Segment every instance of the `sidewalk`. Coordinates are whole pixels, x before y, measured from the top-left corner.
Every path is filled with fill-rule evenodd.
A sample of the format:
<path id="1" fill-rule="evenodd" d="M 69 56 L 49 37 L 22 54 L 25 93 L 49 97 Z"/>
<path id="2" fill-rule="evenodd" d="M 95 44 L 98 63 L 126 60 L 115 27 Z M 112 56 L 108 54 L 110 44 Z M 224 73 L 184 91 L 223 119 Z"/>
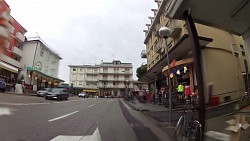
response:
<path id="1" fill-rule="evenodd" d="M 176 124 L 179 118 L 182 113 L 182 110 L 173 110 L 172 113 L 172 124 L 171 122 L 172 127 L 173 128 L 169 127 L 169 110 L 163 106 L 151 104 L 146 104 L 136 101 L 135 103 L 127 102 L 128 104 L 136 110 L 143 112 L 144 114 L 150 118 L 168 134 L 173 134 L 174 132 L 174 127 Z M 228 135 L 230 135 L 230 131 L 226 131 L 225 129 L 228 125 L 229 126 L 226 122 L 227 121 L 234 118 L 235 113 L 229 112 L 232 111 L 232 105 L 223 108 L 220 106 L 212 108 L 208 108 L 206 114 L 208 119 L 206 121 L 206 127 L 205 131 L 213 131 L 222 133 Z M 240 112 L 244 112 L 246 116 L 246 119 L 250 125 L 250 105 L 240 110 Z M 244 141 L 249 141 L 250 135 L 250 126 L 245 132 L 244 136 Z M 220 141 L 218 140 L 207 137 L 205 141 Z M 193 113 L 187 113 L 187 116 L 189 116 Z M 222 113 L 219 117 L 218 113 Z"/>

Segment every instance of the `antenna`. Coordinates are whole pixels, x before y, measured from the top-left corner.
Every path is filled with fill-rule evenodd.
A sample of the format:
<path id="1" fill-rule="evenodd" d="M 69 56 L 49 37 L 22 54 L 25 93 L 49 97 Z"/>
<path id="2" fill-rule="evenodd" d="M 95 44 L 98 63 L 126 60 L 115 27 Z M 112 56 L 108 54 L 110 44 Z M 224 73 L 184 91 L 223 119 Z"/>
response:
<path id="1" fill-rule="evenodd" d="M 113 58 L 113 62 L 114 60 L 114 53 L 112 54 Z"/>

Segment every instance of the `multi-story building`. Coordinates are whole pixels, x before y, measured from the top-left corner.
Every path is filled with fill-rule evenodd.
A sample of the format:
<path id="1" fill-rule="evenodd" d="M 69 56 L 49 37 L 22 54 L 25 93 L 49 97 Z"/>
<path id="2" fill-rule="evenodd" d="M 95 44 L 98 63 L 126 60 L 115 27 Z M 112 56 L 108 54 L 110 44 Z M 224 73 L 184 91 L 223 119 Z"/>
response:
<path id="1" fill-rule="evenodd" d="M 123 96 L 129 92 L 133 87 L 133 70 L 132 63 L 121 63 L 121 61 L 118 61 L 116 60 L 112 62 L 102 62 L 100 66 L 100 70 L 99 85 L 100 95 L 106 95 L 106 93 L 109 93 L 115 96 Z"/>
<path id="2" fill-rule="evenodd" d="M 73 84 L 74 87 L 82 88 L 86 90 L 88 89 L 91 90 L 97 90 L 98 88 L 99 72 L 100 66 L 98 65 L 69 65 L 70 69 L 70 73 L 69 80 L 70 84 Z"/>
<path id="3" fill-rule="evenodd" d="M 94 93 L 98 88 L 99 95 L 102 96 L 112 95 L 115 96 L 124 96 L 124 94 L 128 93 L 132 88 L 133 90 L 133 70 L 132 63 L 123 63 L 120 61 L 115 60 L 112 62 L 103 62 L 99 65 L 70 65 L 70 73 L 69 80 L 70 84 L 73 84 L 73 86 L 85 90 L 93 91 Z"/>
<path id="4" fill-rule="evenodd" d="M 173 86 L 173 91 L 175 91 L 175 87 L 181 82 L 191 86 L 191 91 L 195 90 L 197 86 L 196 73 L 193 68 L 193 60 L 192 58 L 193 54 L 185 21 L 172 19 L 168 18 L 167 11 L 165 11 L 170 4 L 170 0 L 157 0 L 158 9 L 152 9 L 154 16 L 149 18 L 152 22 L 147 25 L 148 29 L 144 30 L 145 34 L 145 39 L 144 44 L 146 45 L 146 49 L 141 52 L 141 58 L 147 58 L 147 64 L 148 72 L 139 80 L 147 81 L 150 85 L 150 90 L 159 89 L 164 85 L 168 85 L 166 81 L 168 67 L 167 66 L 167 53 L 169 54 L 171 76 L 171 82 Z M 246 80 L 245 76 L 246 72 L 246 68 L 250 68 L 247 62 L 249 62 L 245 49 L 245 46 L 242 37 L 227 32 L 220 29 L 200 24 L 195 24 L 197 29 L 202 50 L 202 65 L 204 81 L 206 102 L 209 103 L 209 97 L 216 97 L 219 99 L 219 103 L 222 103 L 234 100 L 240 98 L 243 94 L 245 90 Z M 168 39 L 167 37 L 167 42 L 162 38 L 159 37 L 159 30 L 161 26 L 167 26 L 173 31 Z M 208 86 L 212 86 L 212 90 Z"/>
<path id="5" fill-rule="evenodd" d="M 53 87 L 64 81 L 58 78 L 59 60 L 60 62 L 61 58 L 56 52 L 49 48 L 49 46 L 39 37 L 33 37 L 26 39 L 28 40 L 24 42 L 23 47 L 23 57 L 21 61 L 22 65 L 22 69 L 20 77 L 24 77 L 21 79 L 24 79 L 25 83 L 31 87 L 35 85 L 39 89 L 40 89 L 44 87 Z"/>
<path id="6" fill-rule="evenodd" d="M 0 78 L 4 78 L 7 83 L 8 88 L 11 88 L 12 84 L 16 82 L 19 74 L 22 67 L 21 62 L 23 54 L 22 47 L 23 49 L 23 42 L 25 41 L 25 37 L 24 35 L 27 31 L 24 27 L 17 22 L 10 14 L 10 9 L 8 4 L 4 1 L 0 1 L 0 15 L 5 17 L 5 18 L 8 22 L 7 28 L 9 32 L 8 39 L 3 48 L 0 49 L 1 53 L 0 58 Z"/>

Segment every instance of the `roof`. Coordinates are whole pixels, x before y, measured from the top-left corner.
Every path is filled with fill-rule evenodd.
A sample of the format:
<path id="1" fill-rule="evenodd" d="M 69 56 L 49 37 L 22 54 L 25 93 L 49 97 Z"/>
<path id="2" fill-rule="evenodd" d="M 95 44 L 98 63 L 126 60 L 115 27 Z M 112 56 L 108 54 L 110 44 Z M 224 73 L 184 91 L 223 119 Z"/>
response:
<path id="1" fill-rule="evenodd" d="M 38 36 L 34 37 L 27 37 L 27 41 L 24 42 L 37 41 L 43 44 L 45 47 L 46 48 L 50 51 L 55 55 L 59 57 L 61 59 L 62 59 L 57 52 L 51 49 L 48 44 L 44 41 Z"/>
<path id="2" fill-rule="evenodd" d="M 62 82 L 66 82 L 64 80 L 51 76 L 42 72 L 35 69 L 31 67 L 27 67 L 27 70 L 32 71 L 33 71 L 40 74 L 45 76 L 56 80 Z"/>
<path id="3" fill-rule="evenodd" d="M 72 67 L 85 68 L 99 68 L 101 66 L 99 65 L 69 65 L 67 66 Z"/>

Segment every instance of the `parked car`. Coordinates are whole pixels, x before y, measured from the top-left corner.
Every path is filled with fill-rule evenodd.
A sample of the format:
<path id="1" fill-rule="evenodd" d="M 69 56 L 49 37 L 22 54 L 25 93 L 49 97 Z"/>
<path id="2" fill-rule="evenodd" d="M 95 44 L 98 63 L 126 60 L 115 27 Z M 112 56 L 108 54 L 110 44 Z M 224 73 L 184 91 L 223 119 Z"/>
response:
<path id="1" fill-rule="evenodd" d="M 68 90 L 64 88 L 53 88 L 49 90 L 47 94 L 46 92 L 45 99 L 51 99 L 64 100 L 68 100 L 69 94 L 70 96 L 69 90 Z"/>
<path id="2" fill-rule="evenodd" d="M 84 92 L 82 92 L 78 94 L 79 97 L 84 98 L 88 98 L 88 94 Z"/>
<path id="3" fill-rule="evenodd" d="M 41 90 L 37 91 L 37 96 L 43 96 L 41 97 L 45 96 L 46 92 L 47 94 L 51 88 L 44 88 Z"/>
<path id="4" fill-rule="evenodd" d="M 4 92 L 6 89 L 6 84 L 5 80 L 0 78 L 0 90 Z"/>

